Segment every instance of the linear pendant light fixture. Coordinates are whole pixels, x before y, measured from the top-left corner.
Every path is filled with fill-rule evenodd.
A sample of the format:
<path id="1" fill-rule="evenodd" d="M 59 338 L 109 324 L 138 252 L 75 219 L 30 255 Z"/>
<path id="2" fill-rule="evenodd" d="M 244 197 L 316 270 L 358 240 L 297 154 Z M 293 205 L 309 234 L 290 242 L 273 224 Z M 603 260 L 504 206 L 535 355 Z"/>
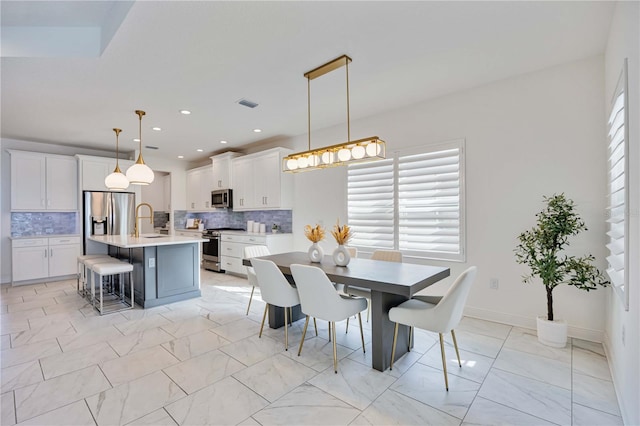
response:
<path id="1" fill-rule="evenodd" d="M 146 115 L 145 111 L 137 110 L 135 112 L 139 118 L 139 155 L 135 164 L 129 167 L 126 173 L 126 176 L 130 183 L 134 185 L 148 185 L 154 181 L 154 173 L 150 167 L 145 164 L 142 155 L 142 143 L 141 128 L 142 116 Z"/>
<path id="2" fill-rule="evenodd" d="M 127 189 L 129 185 L 129 181 L 125 175 L 121 171 L 119 167 L 119 135 L 122 130 L 118 128 L 112 128 L 116 135 L 116 166 L 113 172 L 105 178 L 105 186 L 110 190 L 123 190 Z"/>
<path id="3" fill-rule="evenodd" d="M 351 141 L 350 132 L 349 87 L 349 81 L 348 64 L 352 61 L 350 57 L 344 55 L 303 74 L 308 81 L 308 150 L 289 155 L 283 159 L 282 168 L 284 172 L 297 172 L 315 170 L 354 163 L 384 159 L 386 155 L 386 144 L 377 136 Z M 346 68 L 347 129 L 347 142 L 315 149 L 311 149 L 310 81 L 343 66 Z"/>

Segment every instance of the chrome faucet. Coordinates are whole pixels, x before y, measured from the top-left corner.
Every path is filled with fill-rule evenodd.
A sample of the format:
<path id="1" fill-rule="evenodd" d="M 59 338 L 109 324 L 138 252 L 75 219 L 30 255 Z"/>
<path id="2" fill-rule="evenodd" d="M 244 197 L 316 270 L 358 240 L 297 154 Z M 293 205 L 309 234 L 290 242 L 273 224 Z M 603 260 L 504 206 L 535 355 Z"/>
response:
<path id="1" fill-rule="evenodd" d="M 139 219 L 148 218 L 150 219 L 150 223 L 153 224 L 153 209 L 151 205 L 147 203 L 140 203 L 140 204 L 136 206 L 135 213 L 135 214 L 134 237 L 139 238 L 140 234 L 140 227 L 138 221 Z M 139 216 L 139 209 L 143 206 L 147 206 L 149 209 L 149 216 Z"/>

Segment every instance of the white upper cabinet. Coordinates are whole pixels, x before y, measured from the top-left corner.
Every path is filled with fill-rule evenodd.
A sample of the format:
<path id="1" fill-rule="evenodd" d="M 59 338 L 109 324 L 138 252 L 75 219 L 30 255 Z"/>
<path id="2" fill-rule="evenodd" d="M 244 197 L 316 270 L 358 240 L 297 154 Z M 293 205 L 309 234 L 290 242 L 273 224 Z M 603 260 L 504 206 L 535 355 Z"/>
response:
<path id="1" fill-rule="evenodd" d="M 114 171 L 116 164 L 115 158 L 98 157 L 81 155 L 75 155 L 79 160 L 80 181 L 82 190 L 91 191 L 110 191 L 105 185 L 105 178 Z M 126 174 L 126 170 L 135 162 L 121 159 L 118 163 L 123 174 Z M 125 191 L 133 193 L 132 185 Z"/>
<path id="2" fill-rule="evenodd" d="M 206 166 L 194 169 L 187 170 L 186 175 L 187 189 L 186 187 L 187 203 L 187 210 L 198 211 L 208 210 L 211 209 L 211 192 L 213 189 L 213 182 L 212 169 L 210 166 Z"/>
<path id="3" fill-rule="evenodd" d="M 213 187 L 212 190 L 233 188 L 232 177 L 232 159 L 241 155 L 242 154 L 231 152 L 227 152 L 225 153 L 210 157 L 212 164 L 213 175 L 212 182 Z"/>
<path id="4" fill-rule="evenodd" d="M 268 150 L 234 159 L 232 172 L 233 180 L 233 209 L 237 211 L 248 210 L 292 209 L 292 195 L 293 185 L 292 176 L 281 172 L 281 160 L 292 151 L 282 148 L 274 148 Z"/>
<path id="5" fill-rule="evenodd" d="M 11 158 L 11 210 L 38 211 L 47 210 L 70 211 L 77 210 L 78 206 L 77 192 L 78 188 L 78 173 L 77 162 L 74 157 L 10 150 Z"/>

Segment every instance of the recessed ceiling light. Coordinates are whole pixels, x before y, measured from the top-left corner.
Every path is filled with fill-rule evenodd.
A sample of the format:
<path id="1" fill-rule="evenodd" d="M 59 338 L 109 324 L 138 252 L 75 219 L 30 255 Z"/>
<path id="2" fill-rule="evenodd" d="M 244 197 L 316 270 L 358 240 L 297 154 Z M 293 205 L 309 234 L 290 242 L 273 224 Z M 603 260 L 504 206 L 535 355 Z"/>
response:
<path id="1" fill-rule="evenodd" d="M 225 140 L 221 140 L 220 143 L 222 144 L 226 144 L 229 143 Z"/>
<path id="2" fill-rule="evenodd" d="M 185 157 L 182 155 L 178 155 L 178 157 L 176 158 L 182 159 Z"/>
<path id="3" fill-rule="evenodd" d="M 156 131 L 160 131 L 163 130 L 159 127 L 152 127 L 152 130 Z"/>
<path id="4" fill-rule="evenodd" d="M 136 138 L 135 139 L 134 137 L 133 142 L 140 142 L 140 139 Z"/>
<path id="5" fill-rule="evenodd" d="M 252 130 L 257 133 L 258 133 L 262 132 L 262 130 L 257 128 Z"/>
<path id="6" fill-rule="evenodd" d="M 195 151 L 199 152 L 203 152 L 203 149 L 198 149 Z"/>
<path id="7" fill-rule="evenodd" d="M 178 112 L 182 113 L 180 114 L 187 115 L 191 114 L 191 111 L 183 109 Z"/>

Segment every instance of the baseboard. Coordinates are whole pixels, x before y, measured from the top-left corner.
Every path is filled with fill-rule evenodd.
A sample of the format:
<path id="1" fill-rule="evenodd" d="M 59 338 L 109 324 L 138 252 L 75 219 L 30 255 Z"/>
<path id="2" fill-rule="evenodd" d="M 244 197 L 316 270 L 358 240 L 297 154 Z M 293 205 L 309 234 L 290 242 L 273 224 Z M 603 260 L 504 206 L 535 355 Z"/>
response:
<path id="1" fill-rule="evenodd" d="M 611 343 L 609 335 L 605 331 L 603 342 L 602 342 L 608 364 L 611 374 L 617 401 L 621 416 L 624 424 L 626 425 L 631 423 L 629 420 L 629 416 L 626 411 L 623 399 L 619 396 L 622 395 L 622 391 L 618 386 L 615 378 L 618 377 L 617 372 L 615 365 L 612 361 L 613 357 L 611 351 Z"/>
<path id="2" fill-rule="evenodd" d="M 536 317 L 532 318 L 527 316 L 523 316 L 473 307 L 466 306 L 464 310 L 464 315 L 471 317 L 510 325 L 535 330 L 536 328 Z M 603 342 L 604 338 L 604 331 L 589 329 L 568 325 L 568 336 L 594 342 Z"/>

